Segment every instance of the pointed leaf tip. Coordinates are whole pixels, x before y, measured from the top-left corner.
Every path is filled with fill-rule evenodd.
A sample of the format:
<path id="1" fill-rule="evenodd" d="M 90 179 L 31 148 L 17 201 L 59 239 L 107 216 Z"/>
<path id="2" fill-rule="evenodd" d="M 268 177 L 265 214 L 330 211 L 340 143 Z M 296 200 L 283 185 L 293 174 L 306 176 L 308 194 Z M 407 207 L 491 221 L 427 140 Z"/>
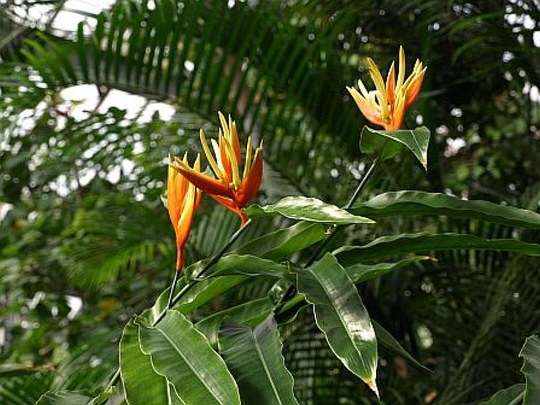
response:
<path id="1" fill-rule="evenodd" d="M 427 171 L 427 153 L 430 137 L 430 132 L 428 128 L 424 126 L 411 130 L 394 130 L 390 131 L 374 129 L 366 126 L 361 131 L 360 144 L 360 148 L 362 152 L 369 155 L 380 156 L 380 160 L 383 161 L 391 158 L 398 154 L 403 147 L 407 148 L 418 160 Z"/>
<path id="2" fill-rule="evenodd" d="M 375 380 L 367 380 L 366 383 L 370 389 L 374 392 L 378 399 L 380 400 L 380 396 L 378 388 Z"/>

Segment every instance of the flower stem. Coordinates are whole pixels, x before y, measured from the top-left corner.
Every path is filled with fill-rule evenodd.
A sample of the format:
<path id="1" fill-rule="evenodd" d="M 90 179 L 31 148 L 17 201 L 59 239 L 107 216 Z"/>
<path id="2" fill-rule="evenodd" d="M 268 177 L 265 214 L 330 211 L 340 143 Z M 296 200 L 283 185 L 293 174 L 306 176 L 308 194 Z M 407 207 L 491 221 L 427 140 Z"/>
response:
<path id="1" fill-rule="evenodd" d="M 108 391 L 112 386 L 114 386 L 120 377 L 120 368 L 118 368 L 109 381 L 103 391 L 104 392 Z"/>
<path id="2" fill-rule="evenodd" d="M 174 294 L 181 270 L 176 270 L 175 273 L 171 286 L 167 307 L 167 309 L 171 309 L 173 304 L 172 303 L 174 296 Z"/>
<path id="3" fill-rule="evenodd" d="M 379 157 L 376 157 L 373 161 L 371 165 L 366 173 L 361 180 L 358 186 L 353 195 L 347 204 L 344 208 L 346 209 L 350 209 L 359 197 L 360 193 L 363 189 L 367 183 L 367 181 L 370 177 L 379 161 Z"/>
<path id="4" fill-rule="evenodd" d="M 251 220 L 249 220 L 244 224 L 233 234 L 231 238 L 216 255 L 215 254 L 212 258 L 196 276 L 198 278 L 203 275 L 214 266 L 217 262 L 230 248 L 242 234 L 246 230 L 248 226 L 251 222 Z M 174 297 L 174 293 L 171 290 L 171 294 L 169 298 L 169 304 L 166 309 L 159 314 L 152 324 L 152 326 L 155 326 L 165 317 L 167 310 L 171 308 L 178 303 L 181 298 L 196 284 L 194 283 L 187 283 Z"/>
<path id="5" fill-rule="evenodd" d="M 334 227 L 331 233 L 326 238 L 319 246 L 312 256 L 311 256 L 303 267 L 306 268 L 312 264 L 319 258 L 322 253 L 324 253 L 330 244 L 341 231 L 345 226 L 343 225 Z M 366 173 L 362 178 L 360 182 L 352 196 L 348 202 L 343 208 L 347 210 L 351 208 L 358 198 L 361 192 L 367 183 L 367 181 L 371 176 L 379 160 L 378 156 L 374 160 Z"/>

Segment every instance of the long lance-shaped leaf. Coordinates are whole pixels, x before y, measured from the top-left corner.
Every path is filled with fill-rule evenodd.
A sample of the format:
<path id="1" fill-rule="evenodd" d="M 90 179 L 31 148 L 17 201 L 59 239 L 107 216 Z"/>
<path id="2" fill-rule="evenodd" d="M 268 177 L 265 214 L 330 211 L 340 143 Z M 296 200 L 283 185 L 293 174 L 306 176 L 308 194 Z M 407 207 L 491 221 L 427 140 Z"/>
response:
<path id="1" fill-rule="evenodd" d="M 298 291 L 305 295 L 306 300 L 313 305 L 317 325 L 324 333 L 331 349 L 347 368 L 359 377 L 378 395 L 376 383 L 376 370 L 378 358 L 376 336 L 369 316 L 364 306 L 356 288 L 344 269 L 338 262 L 334 256 L 328 253 L 310 269 L 297 271 L 297 277 Z"/>
<path id="2" fill-rule="evenodd" d="M 241 254 L 250 254 L 277 261 L 283 260 L 294 253 L 318 242 L 326 237 L 323 224 L 305 222 L 301 222 L 287 228 L 280 229 L 255 239 L 237 249 L 234 253 Z"/>
<path id="3" fill-rule="evenodd" d="M 143 353 L 140 346 L 139 337 L 139 327 L 130 320 L 124 329 L 120 343 L 119 357 L 120 361 L 120 369 L 126 400 L 129 405 L 144 405 L 152 403 L 170 404 L 168 396 L 168 383 L 165 378 L 155 372 L 152 365 L 150 356 Z"/>
<path id="4" fill-rule="evenodd" d="M 265 321 L 258 325 L 254 329 L 227 321 L 222 325 L 219 335 L 219 350 L 239 385 L 240 392 L 243 402 L 247 404 L 288 405 L 298 404 L 293 392 L 293 379 L 286 367 L 282 353 L 282 345 L 276 323 L 272 314 Z"/>
<path id="5" fill-rule="evenodd" d="M 349 276 L 354 283 L 359 283 L 367 281 L 397 270 L 409 265 L 409 264 L 427 260 L 433 260 L 433 258 L 429 256 L 415 256 L 403 259 L 397 262 L 389 263 L 379 263 L 371 265 L 369 264 L 357 264 L 347 267 L 346 269 Z"/>
<path id="6" fill-rule="evenodd" d="M 378 323 L 374 319 L 372 322 L 378 342 L 383 346 L 384 346 L 407 359 L 415 365 L 425 371 L 431 371 L 426 367 L 424 366 L 417 360 L 395 339 L 393 335 Z"/>
<path id="7" fill-rule="evenodd" d="M 216 297 L 247 280 L 250 277 L 239 275 L 232 275 L 230 276 L 219 276 L 203 280 L 194 284 L 185 291 L 183 291 L 187 286 L 186 280 L 182 279 L 178 282 L 177 288 L 177 292 L 175 296 L 178 300 L 174 308 L 181 313 L 186 314 L 194 310 L 207 303 Z M 153 322 L 160 317 L 161 313 L 166 310 L 171 289 L 167 288 L 160 295 L 150 310 L 144 314 L 149 323 Z"/>
<path id="8" fill-rule="evenodd" d="M 175 307 L 181 313 L 186 314 L 205 304 L 226 291 L 238 285 L 248 279 L 248 276 L 239 276 L 225 276 L 212 278 L 198 282 L 184 294 L 178 303 Z"/>
<path id="9" fill-rule="evenodd" d="M 524 358 L 524 363 L 521 369 L 522 373 L 525 375 L 526 381 L 526 386 L 523 401 L 523 405 L 533 405 L 540 404 L 540 338 L 536 334 L 526 339 L 525 343 L 520 352 L 519 356 Z"/>
<path id="10" fill-rule="evenodd" d="M 314 222 L 346 225 L 347 224 L 358 224 L 375 223 L 370 219 L 354 215 L 345 210 L 338 207 L 324 202 L 315 198 L 310 198 L 302 196 L 291 196 L 282 199 L 276 203 L 264 206 L 252 205 L 245 211 L 249 217 L 281 215 L 292 219 L 309 221 Z"/>
<path id="11" fill-rule="evenodd" d="M 430 136 L 430 132 L 428 128 L 424 126 L 411 130 L 396 130 L 392 131 L 378 130 L 364 126 L 361 133 L 360 147 L 363 153 L 374 155 L 379 155 L 381 160 L 385 160 L 391 158 L 397 154 L 403 146 L 410 150 L 425 168 L 427 168 L 427 153 Z"/>
<path id="12" fill-rule="evenodd" d="M 463 200 L 453 196 L 439 193 L 431 193 L 419 191 L 400 191 L 381 194 L 366 202 L 358 202 L 350 211 L 355 214 L 376 218 L 398 215 L 402 216 L 409 215 L 440 215 L 470 219 L 475 219 L 517 227 L 540 229 L 540 214 L 527 210 L 479 200 Z"/>
<path id="13" fill-rule="evenodd" d="M 478 405 L 519 405 L 523 403 L 522 399 L 525 388 L 525 384 L 521 383 L 512 386 L 508 388 L 501 390 L 497 392 L 487 401 L 482 402 Z"/>
<path id="14" fill-rule="evenodd" d="M 183 315 L 176 311 L 170 309 L 161 322 L 154 327 L 140 325 L 140 339 L 143 352 L 151 356 L 155 371 L 168 379 L 183 402 L 189 404 L 219 404 L 228 405 L 241 404 L 238 389 L 222 358 L 213 350 L 207 340 Z"/>
<path id="15" fill-rule="evenodd" d="M 263 259 L 252 255 L 244 255 L 230 254 L 220 259 L 212 268 L 208 275 L 212 277 L 230 275 L 244 275 L 249 276 L 266 275 L 274 277 L 282 277 L 288 270 L 287 266 L 267 259 Z M 197 268 L 193 273 L 197 277 Z"/>
<path id="16" fill-rule="evenodd" d="M 217 348 L 219 328 L 222 322 L 226 318 L 246 326 L 255 326 L 264 320 L 270 313 L 273 307 L 272 302 L 267 298 L 261 298 L 238 305 L 216 313 L 202 320 L 195 324 L 196 328 L 206 336 L 212 347 Z"/>
<path id="17" fill-rule="evenodd" d="M 386 236 L 379 238 L 364 246 L 345 246 L 333 252 L 343 266 L 349 266 L 365 260 L 372 260 L 406 253 L 417 252 L 424 252 L 442 250 L 471 249 L 472 250 L 494 250 L 514 252 L 526 255 L 536 256 L 540 256 L 540 245 L 512 239 L 502 239 L 488 240 L 473 235 L 446 233 L 444 234 L 435 234 L 420 233 L 416 234 L 404 234 L 393 236 Z"/>

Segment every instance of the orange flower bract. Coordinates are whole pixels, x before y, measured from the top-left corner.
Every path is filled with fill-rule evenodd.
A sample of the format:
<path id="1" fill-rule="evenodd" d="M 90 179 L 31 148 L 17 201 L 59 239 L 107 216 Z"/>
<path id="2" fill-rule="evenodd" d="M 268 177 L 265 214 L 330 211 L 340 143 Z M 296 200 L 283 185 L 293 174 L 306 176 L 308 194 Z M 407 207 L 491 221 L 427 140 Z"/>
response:
<path id="1" fill-rule="evenodd" d="M 376 90 L 368 91 L 361 80 L 358 81 L 359 93 L 354 87 L 347 87 L 347 89 L 355 101 L 358 107 L 367 120 L 377 125 L 383 126 L 385 130 L 400 130 L 406 110 L 416 99 L 420 91 L 425 73 L 426 69 L 420 61 L 416 60 L 412 73 L 405 80 L 405 53 L 402 47 L 400 47 L 399 56 L 399 67 L 398 76 L 396 82 L 394 63 L 392 63 L 385 82 L 375 62 L 368 57 L 369 73 L 375 85 Z"/>
<path id="2" fill-rule="evenodd" d="M 248 139 L 243 170 L 240 169 L 242 158 L 239 140 L 235 122 L 229 117 L 228 122 L 220 112 L 219 117 L 221 124 L 218 140 L 211 139 L 211 148 L 203 131 L 200 131 L 200 141 L 209 164 L 216 178 L 203 174 L 199 169 L 190 167 L 187 163 L 177 159 L 173 162 L 173 167 L 197 187 L 202 190 L 215 200 L 239 216 L 243 225 L 247 221 L 247 217 L 242 210 L 252 198 L 256 196 L 262 180 L 263 166 L 263 155 L 262 144 L 253 151 L 251 136 Z"/>
<path id="3" fill-rule="evenodd" d="M 176 236 L 177 252 L 177 257 L 176 270 L 181 271 L 184 261 L 184 250 L 192 225 L 194 217 L 200 203 L 201 195 L 201 190 L 198 189 L 187 179 L 169 164 L 167 184 L 167 206 L 170 219 L 173 225 Z M 193 170 L 200 170 L 200 158 L 196 159 Z M 183 163 L 187 165 L 187 156 L 184 156 Z"/>

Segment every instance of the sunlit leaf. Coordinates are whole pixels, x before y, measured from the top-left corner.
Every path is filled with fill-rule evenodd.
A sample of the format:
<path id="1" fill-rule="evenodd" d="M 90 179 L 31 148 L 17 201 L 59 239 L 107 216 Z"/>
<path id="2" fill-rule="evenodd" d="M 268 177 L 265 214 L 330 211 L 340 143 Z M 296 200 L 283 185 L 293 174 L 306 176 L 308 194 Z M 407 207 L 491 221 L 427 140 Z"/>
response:
<path id="1" fill-rule="evenodd" d="M 378 357 L 376 336 L 369 315 L 364 306 L 356 288 L 344 269 L 331 254 L 327 254 L 309 270 L 298 270 L 297 275 L 298 291 L 305 295 L 305 299 L 313 305 L 317 325 L 323 331 L 332 350 L 347 368 L 359 377 L 378 395 L 376 380 L 376 372 Z"/>
<path id="2" fill-rule="evenodd" d="M 252 205 L 246 209 L 247 215 L 251 217 L 281 215 L 292 219 L 323 223 L 336 224 L 364 224 L 375 223 L 372 220 L 359 216 L 354 215 L 345 210 L 333 205 L 325 203 L 315 198 L 311 198 L 300 196 L 293 196 L 291 197 L 286 197 L 274 204 L 264 206 Z"/>

